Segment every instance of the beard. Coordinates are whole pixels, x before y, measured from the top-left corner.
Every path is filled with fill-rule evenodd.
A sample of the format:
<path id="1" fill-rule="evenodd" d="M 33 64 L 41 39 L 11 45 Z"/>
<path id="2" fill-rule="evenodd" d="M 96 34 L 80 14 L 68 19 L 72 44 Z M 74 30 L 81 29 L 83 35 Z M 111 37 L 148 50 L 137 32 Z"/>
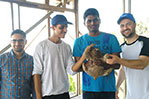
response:
<path id="1" fill-rule="evenodd" d="M 92 30 L 91 32 L 96 34 L 97 33 L 100 31 L 96 30 Z"/>
<path id="2" fill-rule="evenodd" d="M 135 35 L 135 31 L 132 31 L 129 35 L 125 35 L 124 32 L 128 30 L 128 29 L 124 31 L 123 30 L 122 35 L 126 38 L 130 38 L 134 36 Z"/>
<path id="3" fill-rule="evenodd" d="M 90 30 L 88 31 L 95 34 L 99 32 L 98 28 L 92 29 L 91 28 L 87 30 Z"/>
<path id="4" fill-rule="evenodd" d="M 25 49 L 22 48 L 18 49 L 14 48 L 14 51 L 17 52 L 21 52 Z"/>
<path id="5" fill-rule="evenodd" d="M 90 32 L 95 34 L 99 32 L 99 23 L 98 25 L 90 26 L 87 27 L 89 31 Z"/>

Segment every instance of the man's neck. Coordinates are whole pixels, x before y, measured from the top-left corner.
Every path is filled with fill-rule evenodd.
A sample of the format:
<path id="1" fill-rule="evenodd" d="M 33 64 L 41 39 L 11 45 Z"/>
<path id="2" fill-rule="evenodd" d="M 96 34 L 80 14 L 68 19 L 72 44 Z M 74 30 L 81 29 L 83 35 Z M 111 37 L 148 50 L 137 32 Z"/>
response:
<path id="1" fill-rule="evenodd" d="M 60 38 L 52 36 L 52 37 L 47 38 L 54 43 L 57 44 L 61 43 L 61 42 Z"/>
<path id="2" fill-rule="evenodd" d="M 98 36 L 100 34 L 99 30 L 98 32 L 89 32 L 88 35 L 94 37 Z"/>
<path id="3" fill-rule="evenodd" d="M 14 51 L 14 53 L 17 59 L 21 59 L 22 55 L 24 52 L 25 51 L 19 52 Z"/>
<path id="4" fill-rule="evenodd" d="M 127 45 L 128 44 L 130 44 L 134 42 L 138 39 L 139 36 L 136 34 L 134 36 L 130 38 L 126 38 Z"/>

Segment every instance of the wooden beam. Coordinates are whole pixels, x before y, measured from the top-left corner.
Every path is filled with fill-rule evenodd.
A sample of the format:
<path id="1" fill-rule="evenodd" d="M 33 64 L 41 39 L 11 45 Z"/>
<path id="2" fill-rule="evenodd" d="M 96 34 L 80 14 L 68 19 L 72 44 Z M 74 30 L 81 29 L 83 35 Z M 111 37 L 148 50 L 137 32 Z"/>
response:
<path id="1" fill-rule="evenodd" d="M 67 0 L 63 0 L 63 7 L 66 8 Z"/>
<path id="2" fill-rule="evenodd" d="M 16 3 L 20 6 L 22 6 L 27 7 L 40 9 L 45 10 L 53 11 L 62 12 L 66 11 L 71 12 L 75 12 L 74 9 L 67 8 L 54 6 L 49 5 L 45 4 L 43 4 L 32 2 L 27 1 L 23 0 L 0 0 L 1 1 L 7 2 Z"/>
<path id="3" fill-rule="evenodd" d="M 47 20 L 48 33 L 48 37 L 52 36 L 51 35 L 50 26 L 50 16 Z M 48 5 L 49 5 L 50 1 L 49 0 L 45 0 L 45 4 Z M 47 10 L 47 14 L 49 11 L 50 10 Z"/>
<path id="4" fill-rule="evenodd" d="M 75 28 L 76 38 L 79 37 L 79 21 L 78 8 L 78 0 L 75 0 L 73 4 L 75 11 L 74 15 L 75 13 Z"/>
<path id="5" fill-rule="evenodd" d="M 32 26 L 27 30 L 24 32 L 27 34 L 30 32 L 42 22 L 49 17 L 50 17 L 50 15 L 54 12 L 52 11 L 48 13 L 42 18 Z M 11 46 L 9 43 L 7 46 L 0 51 L 0 54 L 4 53 L 7 49 L 8 50 Z"/>

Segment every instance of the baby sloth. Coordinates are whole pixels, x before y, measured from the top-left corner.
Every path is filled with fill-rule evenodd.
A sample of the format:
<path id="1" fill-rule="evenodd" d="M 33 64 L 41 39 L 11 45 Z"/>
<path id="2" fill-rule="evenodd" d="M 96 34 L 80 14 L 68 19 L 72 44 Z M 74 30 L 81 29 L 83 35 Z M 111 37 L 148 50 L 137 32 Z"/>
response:
<path id="1" fill-rule="evenodd" d="M 103 57 L 102 54 L 99 49 L 100 48 L 94 48 L 95 44 L 93 44 L 89 46 L 85 51 L 85 56 L 88 62 L 86 63 L 88 64 L 83 63 L 83 70 L 88 74 L 94 78 L 96 81 L 97 77 L 101 76 L 105 76 L 109 74 L 111 71 L 112 73 L 113 68 L 109 68 L 109 65 L 105 62 L 106 58 L 111 58 L 107 55 L 109 54 L 105 54 Z"/>

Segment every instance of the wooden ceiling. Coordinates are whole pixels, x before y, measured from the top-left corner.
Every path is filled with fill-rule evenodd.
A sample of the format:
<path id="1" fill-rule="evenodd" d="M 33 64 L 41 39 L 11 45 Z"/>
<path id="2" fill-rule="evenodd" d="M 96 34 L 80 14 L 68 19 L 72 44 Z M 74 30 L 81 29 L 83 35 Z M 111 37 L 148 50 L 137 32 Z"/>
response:
<path id="1" fill-rule="evenodd" d="M 46 10 L 50 11 L 65 12 L 63 11 L 75 12 L 76 6 L 78 0 L 44 0 L 42 1 L 44 2 L 40 3 L 35 0 L 0 0 L 1 1 L 7 2 L 16 3 L 20 6 L 22 6 L 34 8 Z M 71 8 L 69 8 L 66 7 L 69 5 L 69 7 L 71 6 Z M 39 0 L 41 1 L 43 0 Z"/>
<path id="2" fill-rule="evenodd" d="M 79 36 L 78 31 L 79 31 L 78 26 L 78 0 L 0 0 L 0 1 L 7 2 L 11 3 L 11 4 L 15 3 L 19 5 L 17 6 L 20 6 L 32 8 L 44 10 L 47 10 L 47 14 L 40 20 L 31 27 L 26 31 L 24 32 L 29 33 L 31 31 L 37 26 L 44 20 L 49 17 L 49 15 L 53 13 L 54 12 L 65 12 L 65 11 L 69 12 L 73 12 L 75 16 L 75 29 L 76 37 L 78 37 Z M 0 54 L 1 54 L 10 48 L 11 46 L 9 43 L 6 47 L 1 50 L 0 49 Z M 50 32 L 48 29 L 48 33 L 50 37 Z"/>

